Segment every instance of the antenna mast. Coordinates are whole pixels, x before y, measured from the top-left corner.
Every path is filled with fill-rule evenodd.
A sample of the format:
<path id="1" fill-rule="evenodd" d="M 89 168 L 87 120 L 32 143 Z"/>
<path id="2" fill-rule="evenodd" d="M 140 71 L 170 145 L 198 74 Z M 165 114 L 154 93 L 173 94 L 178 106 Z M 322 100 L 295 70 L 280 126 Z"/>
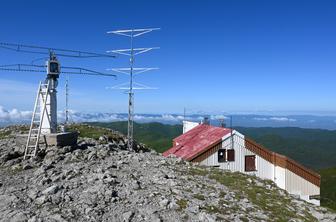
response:
<path id="1" fill-rule="evenodd" d="M 106 51 L 109 53 L 114 53 L 129 56 L 130 58 L 130 68 L 119 68 L 107 69 L 117 72 L 129 75 L 129 83 L 123 84 L 113 87 L 107 87 L 113 89 L 118 89 L 127 90 L 126 93 L 128 93 L 128 128 L 127 135 L 128 141 L 127 145 L 129 150 L 133 150 L 133 134 L 134 112 L 134 90 L 156 89 L 134 82 L 134 76 L 141 73 L 156 69 L 158 68 L 134 68 L 134 62 L 135 56 L 152 50 L 154 49 L 158 49 L 158 47 L 144 48 L 134 48 L 134 38 L 142 35 L 160 29 L 158 28 L 150 28 L 146 29 L 141 29 L 119 30 L 106 32 L 109 34 L 114 34 L 119 35 L 126 36 L 130 38 L 130 45 L 131 45 L 129 49 L 123 49 Z M 122 87 L 122 85 L 129 85 L 126 87 Z"/>
<path id="2" fill-rule="evenodd" d="M 66 74 L 65 90 L 66 99 L 65 110 L 65 124 L 66 126 L 69 122 L 69 76 L 67 75 Z"/>

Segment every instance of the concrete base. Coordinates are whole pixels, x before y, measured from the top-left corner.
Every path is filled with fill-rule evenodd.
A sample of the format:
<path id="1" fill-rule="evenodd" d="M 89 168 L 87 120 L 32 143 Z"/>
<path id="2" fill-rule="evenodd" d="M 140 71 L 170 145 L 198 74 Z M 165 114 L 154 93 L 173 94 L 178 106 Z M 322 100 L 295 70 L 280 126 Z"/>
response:
<path id="1" fill-rule="evenodd" d="M 48 146 L 72 146 L 77 144 L 78 134 L 77 132 L 66 132 L 62 133 L 58 133 L 43 135 L 45 138 L 46 142 Z"/>
<path id="2" fill-rule="evenodd" d="M 63 133 L 58 133 L 43 135 L 41 135 L 40 140 L 41 145 L 44 146 L 43 142 L 44 143 L 46 143 L 48 147 L 49 146 L 61 146 L 59 147 L 68 146 L 73 146 L 77 144 L 78 134 L 77 132 L 65 132 Z M 24 150 L 28 137 L 28 134 L 19 134 L 17 135 L 16 136 L 16 143 L 18 146 L 22 146 Z"/>

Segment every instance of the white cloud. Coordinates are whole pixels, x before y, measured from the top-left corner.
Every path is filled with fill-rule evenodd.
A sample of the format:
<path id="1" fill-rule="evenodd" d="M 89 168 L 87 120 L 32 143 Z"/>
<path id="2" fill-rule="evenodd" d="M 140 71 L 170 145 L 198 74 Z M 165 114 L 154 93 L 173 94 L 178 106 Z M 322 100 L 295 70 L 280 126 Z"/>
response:
<path id="1" fill-rule="evenodd" d="M 282 122 L 289 122 L 287 121 L 291 122 L 295 122 L 297 120 L 285 117 L 271 117 L 270 120 Z"/>
<path id="2" fill-rule="evenodd" d="M 31 111 L 20 111 L 17 109 L 8 110 L 1 106 L 0 107 L 0 122 L 25 122 L 30 120 L 32 113 Z"/>
<path id="3" fill-rule="evenodd" d="M 297 120 L 295 119 L 284 117 L 268 117 L 270 118 L 264 117 L 254 117 L 253 120 L 260 121 L 269 121 L 284 122 L 294 122 Z"/>
<path id="4" fill-rule="evenodd" d="M 254 117 L 253 120 L 261 121 L 265 121 L 270 120 L 268 118 L 260 117 Z"/>
<path id="5" fill-rule="evenodd" d="M 98 112 L 92 113 L 78 112 L 73 110 L 69 110 L 69 120 L 72 122 L 104 122 L 123 121 L 127 121 L 129 115 L 122 113 L 104 113 Z M 4 107 L 0 106 L 0 122 L 5 124 L 20 123 L 29 123 L 32 115 L 32 111 L 21 111 L 15 108 L 10 110 L 4 108 Z M 179 123 L 185 118 L 181 115 L 165 114 L 160 115 L 148 114 L 137 114 L 134 116 L 134 120 L 140 122 L 162 122 Z M 58 111 L 57 116 L 59 122 L 65 122 L 65 111 Z"/>
<path id="6" fill-rule="evenodd" d="M 218 119 L 216 120 L 221 119 L 228 119 L 230 118 L 224 115 L 220 114 L 221 115 L 211 115 L 211 117 L 209 118 L 214 119 Z"/>

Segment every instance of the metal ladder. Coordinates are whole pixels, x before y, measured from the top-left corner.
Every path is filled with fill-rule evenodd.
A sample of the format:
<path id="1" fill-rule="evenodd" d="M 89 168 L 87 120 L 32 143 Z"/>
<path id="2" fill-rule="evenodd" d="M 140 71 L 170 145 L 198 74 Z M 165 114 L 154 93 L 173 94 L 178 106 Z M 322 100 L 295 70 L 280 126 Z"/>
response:
<path id="1" fill-rule="evenodd" d="M 35 102 L 30 128 L 26 145 L 24 155 L 24 159 L 35 156 L 40 143 L 39 140 L 40 140 L 42 124 L 44 116 L 47 111 L 46 109 L 47 101 L 49 94 L 49 81 L 45 82 L 47 83 L 41 83 L 40 81 L 39 85 Z M 43 109 L 41 114 L 41 110 L 40 106 L 42 105 Z M 43 104 L 39 104 L 41 103 L 41 102 L 39 98 L 41 98 Z M 39 119 L 35 118 L 38 117 Z"/>

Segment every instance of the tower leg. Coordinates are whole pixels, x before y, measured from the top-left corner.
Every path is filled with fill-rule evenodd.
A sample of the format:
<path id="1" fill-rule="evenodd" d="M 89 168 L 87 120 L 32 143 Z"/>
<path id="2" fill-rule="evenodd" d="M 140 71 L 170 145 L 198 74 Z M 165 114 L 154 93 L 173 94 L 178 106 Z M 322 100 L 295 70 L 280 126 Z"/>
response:
<path id="1" fill-rule="evenodd" d="M 46 92 L 47 88 L 43 88 L 39 100 L 40 100 L 40 104 L 43 104 L 43 102 L 46 98 L 46 110 L 42 120 L 42 116 L 41 115 L 42 123 L 41 134 L 45 134 L 56 133 L 57 131 L 57 100 L 56 81 L 58 80 L 49 79 L 49 93 Z M 40 111 L 42 113 L 43 106 L 42 108 L 41 106 Z"/>
<path id="2" fill-rule="evenodd" d="M 134 106 L 133 102 L 134 100 L 134 94 L 135 93 L 131 92 L 129 94 L 129 102 L 128 119 L 128 148 L 129 150 L 133 150 L 133 122 L 134 110 Z"/>

